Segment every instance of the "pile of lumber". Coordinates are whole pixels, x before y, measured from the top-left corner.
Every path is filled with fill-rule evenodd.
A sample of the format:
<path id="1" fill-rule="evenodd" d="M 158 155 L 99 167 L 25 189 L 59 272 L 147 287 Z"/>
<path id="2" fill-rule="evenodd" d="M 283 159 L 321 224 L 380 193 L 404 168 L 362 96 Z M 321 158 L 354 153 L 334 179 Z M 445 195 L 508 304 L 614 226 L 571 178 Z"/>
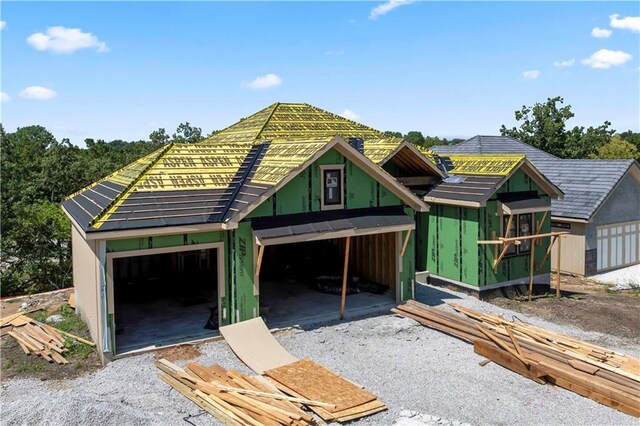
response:
<path id="1" fill-rule="evenodd" d="M 499 316 L 481 313 L 453 304 L 447 305 L 466 316 L 428 306 L 412 300 L 391 310 L 395 313 L 413 319 L 426 326 L 449 334 L 473 344 L 475 352 L 487 359 L 539 383 L 551 383 L 636 417 L 640 417 L 640 360 L 524 322 L 509 321 Z"/>
<path id="2" fill-rule="evenodd" d="M 385 405 L 373 394 L 364 390 L 359 386 L 341 377 L 327 368 L 308 359 L 304 359 L 276 368 L 265 371 L 264 375 L 279 389 L 287 394 L 299 397 L 329 402 L 334 406 L 312 406 L 308 407 L 326 421 L 339 422 L 346 422 L 373 414 L 387 409 Z"/>
<path id="3" fill-rule="evenodd" d="M 217 365 L 209 367 L 196 363 L 190 363 L 183 369 L 165 359 L 161 359 L 155 364 L 163 373 L 160 378 L 204 410 L 208 412 L 227 425 L 308 425 L 315 424 L 314 417 L 302 409 L 302 405 L 331 409 L 335 408 L 334 404 L 288 396 L 279 391 L 274 385 L 260 376 L 245 375 L 235 370 L 227 370 Z"/>
<path id="4" fill-rule="evenodd" d="M 93 342 L 84 339 L 35 320 L 21 313 L 17 313 L 0 319 L 0 326 L 3 330 L 3 335 L 6 334 L 15 339 L 25 354 L 29 355 L 34 354 L 41 357 L 50 363 L 65 364 L 69 363 L 63 355 L 67 350 L 64 345 L 66 336 L 91 346 L 96 346 Z"/>

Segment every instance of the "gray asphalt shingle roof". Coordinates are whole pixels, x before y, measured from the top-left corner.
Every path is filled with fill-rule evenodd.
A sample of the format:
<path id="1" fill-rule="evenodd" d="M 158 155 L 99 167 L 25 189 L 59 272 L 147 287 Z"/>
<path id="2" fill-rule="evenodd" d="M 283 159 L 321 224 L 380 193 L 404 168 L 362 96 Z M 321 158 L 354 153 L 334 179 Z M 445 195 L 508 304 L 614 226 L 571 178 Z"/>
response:
<path id="1" fill-rule="evenodd" d="M 633 160 L 583 160 L 561 159 L 527 144 L 514 138 L 505 136 L 476 136 L 456 145 L 431 147 L 438 154 L 466 153 L 491 154 L 499 154 L 514 153 L 525 154 L 530 161 L 549 179 L 565 193 L 564 199 L 558 200 L 552 200 L 552 216 L 589 220 L 634 162 Z"/>

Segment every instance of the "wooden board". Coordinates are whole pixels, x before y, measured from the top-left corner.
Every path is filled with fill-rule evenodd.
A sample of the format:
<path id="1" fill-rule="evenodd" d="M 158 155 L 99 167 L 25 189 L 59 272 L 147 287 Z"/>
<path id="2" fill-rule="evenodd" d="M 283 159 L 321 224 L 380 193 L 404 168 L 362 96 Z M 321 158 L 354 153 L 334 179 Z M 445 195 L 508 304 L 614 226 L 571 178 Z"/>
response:
<path id="1" fill-rule="evenodd" d="M 259 317 L 226 326 L 220 327 L 220 332 L 235 354 L 250 368 L 257 373 L 262 374 L 267 370 L 273 369 L 293 363 L 298 360 L 287 352 L 276 340 L 266 326 L 262 318 Z"/>
<path id="2" fill-rule="evenodd" d="M 264 374 L 291 389 L 305 398 L 335 404 L 336 409 L 325 408 L 325 410 L 333 413 L 345 410 L 376 400 L 376 396 L 358 387 L 324 367 L 310 360 L 301 360 L 278 368 L 267 370 Z"/>

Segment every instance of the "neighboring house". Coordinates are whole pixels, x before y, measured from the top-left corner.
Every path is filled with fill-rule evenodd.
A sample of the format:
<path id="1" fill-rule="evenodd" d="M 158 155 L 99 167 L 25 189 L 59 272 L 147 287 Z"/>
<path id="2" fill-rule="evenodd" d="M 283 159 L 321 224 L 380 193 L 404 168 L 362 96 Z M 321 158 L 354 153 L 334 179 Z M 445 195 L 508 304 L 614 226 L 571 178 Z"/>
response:
<path id="1" fill-rule="evenodd" d="M 561 159 L 513 138 L 504 136 L 476 136 L 457 145 L 432 147 L 438 154 L 486 154 L 523 153 L 547 177 L 564 192 L 564 199 L 552 200 L 552 230 L 570 232 L 562 241 L 561 271 L 585 276 L 640 263 L 640 165 L 635 160 L 577 160 Z M 556 252 L 554 247 L 552 265 L 555 265 Z"/>

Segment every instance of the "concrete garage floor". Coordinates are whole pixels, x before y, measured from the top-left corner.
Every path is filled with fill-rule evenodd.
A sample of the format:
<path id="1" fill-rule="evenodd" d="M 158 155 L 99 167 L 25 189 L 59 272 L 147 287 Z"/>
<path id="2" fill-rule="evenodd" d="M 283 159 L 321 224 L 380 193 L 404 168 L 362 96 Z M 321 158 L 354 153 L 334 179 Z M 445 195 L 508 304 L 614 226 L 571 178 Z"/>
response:
<path id="1" fill-rule="evenodd" d="M 116 348 L 117 354 L 154 346 L 159 347 L 219 335 L 218 330 L 210 330 L 204 328 L 211 314 L 211 308 L 216 306 L 215 296 L 205 298 L 213 302 L 191 304 L 185 299 L 185 303 L 175 299 L 162 299 L 145 303 L 121 302 L 117 303 L 115 312 L 116 334 Z"/>
<path id="2" fill-rule="evenodd" d="M 323 293 L 302 283 L 290 281 L 267 282 L 260 282 L 260 305 L 263 311 L 261 315 L 269 328 L 278 328 L 296 325 L 301 327 L 339 319 L 341 295 Z M 379 295 L 366 292 L 346 296 L 345 319 L 365 316 L 383 312 L 388 313 L 389 309 L 395 305 L 395 295 L 389 289 L 386 293 Z M 268 312 L 263 309 L 268 307 Z"/>

